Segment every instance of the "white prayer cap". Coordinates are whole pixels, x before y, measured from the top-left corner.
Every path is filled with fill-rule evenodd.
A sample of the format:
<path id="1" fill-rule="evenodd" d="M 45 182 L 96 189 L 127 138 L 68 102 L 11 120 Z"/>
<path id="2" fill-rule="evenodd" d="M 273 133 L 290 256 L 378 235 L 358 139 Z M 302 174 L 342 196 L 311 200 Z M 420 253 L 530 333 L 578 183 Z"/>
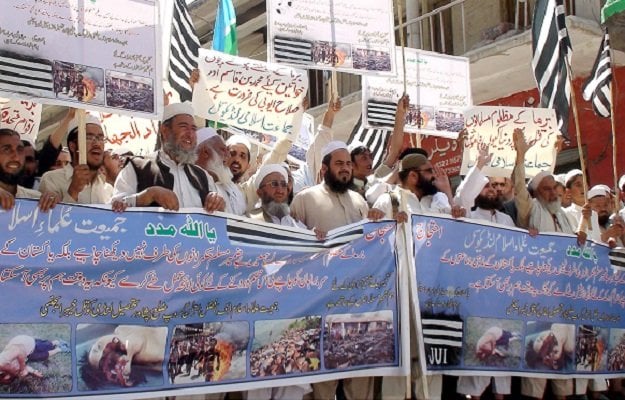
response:
<path id="1" fill-rule="evenodd" d="M 181 115 L 185 114 L 187 115 L 194 116 L 194 111 L 191 102 L 186 101 L 181 103 L 173 103 L 168 105 L 164 107 L 164 110 L 162 120 L 163 122 L 169 120 L 177 115 Z"/>
<path id="2" fill-rule="evenodd" d="M 554 176 L 548 171 L 541 171 L 532 178 L 530 180 L 528 184 L 528 186 L 532 191 L 536 191 L 537 188 L 542 180 L 547 177 L 552 176 Z"/>
<path id="3" fill-rule="evenodd" d="M 556 174 L 558 175 L 554 175 L 554 179 L 563 186 L 565 186 L 566 180 L 566 174 Z"/>
<path id="4" fill-rule="evenodd" d="M 609 196 L 611 192 L 611 190 L 608 186 L 603 184 L 599 184 L 594 186 L 588 191 L 587 198 L 590 199 L 597 196 Z"/>
<path id="5" fill-rule="evenodd" d="M 576 177 L 582 175 L 582 171 L 579 169 L 575 169 L 568 171 L 565 176 L 565 186 L 569 186 L 567 185 Z"/>
<path id="6" fill-rule="evenodd" d="M 101 122 L 100 121 L 95 115 L 85 113 L 85 125 L 90 124 L 94 124 L 100 126 L 101 126 Z M 68 133 L 77 128 L 79 123 L 77 118 L 79 117 L 75 116 L 70 123 L 67 131 Z"/>
<path id="7" fill-rule="evenodd" d="M 355 150 L 362 147 L 366 148 L 368 151 L 368 147 L 363 143 L 359 141 L 352 141 L 348 146 L 347 148 L 350 154 Z"/>
<path id="8" fill-rule="evenodd" d="M 241 144 L 245 146 L 251 154 L 252 145 L 248 138 L 243 135 L 235 134 L 230 137 L 226 142 L 226 146 L 230 147 L 229 146 L 237 144 Z"/>
<path id="9" fill-rule="evenodd" d="M 117 147 L 115 148 L 110 149 L 111 154 L 113 154 L 121 156 L 130 154 L 131 156 L 133 153 L 131 149 L 124 147 Z"/>
<path id="10" fill-rule="evenodd" d="M 197 144 L 199 145 L 205 141 L 213 137 L 218 135 L 215 129 L 210 127 L 205 127 L 198 130 L 197 131 Z"/>
<path id="11" fill-rule="evenodd" d="M 288 183 L 288 176 L 287 172 L 282 164 L 266 164 L 261 167 L 257 173 L 254 182 L 255 188 L 258 189 L 262 183 L 265 177 L 270 174 L 276 172 L 281 174 Z"/>
<path id="12" fill-rule="evenodd" d="M 324 158 L 329 154 L 330 154 L 335 151 L 340 149 L 344 149 L 348 151 L 349 153 L 349 150 L 347 146 L 344 142 L 336 140 L 330 142 L 322 149 L 321 154 L 322 158 Z"/>
<path id="13" fill-rule="evenodd" d="M 625 185 L 625 175 L 622 175 L 619 180 L 618 183 L 618 188 L 621 190 L 623 190 L 623 186 Z"/>

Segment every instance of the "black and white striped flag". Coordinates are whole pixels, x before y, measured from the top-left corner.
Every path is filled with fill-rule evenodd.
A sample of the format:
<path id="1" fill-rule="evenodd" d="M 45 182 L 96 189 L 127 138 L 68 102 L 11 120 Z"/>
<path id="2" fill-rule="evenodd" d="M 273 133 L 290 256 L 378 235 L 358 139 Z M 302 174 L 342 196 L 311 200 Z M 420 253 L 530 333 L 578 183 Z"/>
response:
<path id="1" fill-rule="evenodd" d="M 625 248 L 621 247 L 617 247 L 610 250 L 609 255 L 610 263 L 612 267 L 616 270 L 621 271 L 625 271 Z"/>
<path id="2" fill-rule="evenodd" d="M 363 236 L 363 224 L 358 224 L 348 225 L 329 232 L 325 239 L 321 241 L 317 239 L 315 233 L 304 231 L 300 232 L 296 232 L 287 227 L 276 224 L 265 223 L 251 219 L 241 220 L 230 218 L 227 221 L 227 232 L 228 238 L 233 245 L 257 247 L 274 250 L 279 249 L 281 250 L 303 252 L 318 252 L 327 249 L 342 246 Z"/>
<path id="3" fill-rule="evenodd" d="M 365 128 L 362 123 L 362 116 L 361 116 L 354 128 L 347 143 L 349 145 L 353 142 L 358 142 L 364 144 L 369 150 L 373 158 L 373 169 L 377 168 L 383 160 L 384 155 L 390 136 L 390 132 L 384 129 L 370 128 Z"/>
<path id="4" fill-rule="evenodd" d="M 41 97 L 54 97 L 53 86 L 53 64 L 50 60 L 37 58 L 7 51 L 0 51 L 0 90 L 31 95 Z"/>
<path id="5" fill-rule="evenodd" d="M 421 319 L 423 342 L 425 350 L 426 362 L 429 366 L 444 366 L 460 365 L 463 343 L 463 320 L 457 315 L 453 315 L 422 313 Z"/>
<path id="6" fill-rule="evenodd" d="M 583 98 L 587 101 L 591 100 L 595 113 L 600 116 L 606 118 L 611 116 L 611 83 L 612 79 L 611 58 L 611 53 L 609 41 L 609 35 L 606 28 L 602 42 L 590 76 L 583 86 Z"/>
<path id="7" fill-rule="evenodd" d="M 312 42 L 300 39 L 281 37 L 274 37 L 274 62 L 280 62 L 300 64 L 307 64 L 312 62 Z"/>
<path id="8" fill-rule="evenodd" d="M 559 131 L 568 138 L 568 127 L 571 87 L 566 64 L 570 64 L 572 49 L 565 22 L 565 9 L 562 0 L 537 0 L 535 7 L 532 28 L 532 36 L 533 52 L 532 65 L 541 100 L 541 107 L 555 109 Z"/>
<path id="9" fill-rule="evenodd" d="M 394 125 L 395 115 L 397 108 L 397 104 L 392 102 L 387 102 L 370 99 L 367 103 L 367 120 L 369 125 L 374 126 L 383 126 L 392 128 Z"/>
<path id="10" fill-rule="evenodd" d="M 189 83 L 189 79 L 192 71 L 198 67 L 198 59 L 200 43 L 184 0 L 175 0 L 174 5 L 172 23 L 168 80 L 173 89 L 179 93 L 181 102 L 192 99 L 192 89 Z"/>

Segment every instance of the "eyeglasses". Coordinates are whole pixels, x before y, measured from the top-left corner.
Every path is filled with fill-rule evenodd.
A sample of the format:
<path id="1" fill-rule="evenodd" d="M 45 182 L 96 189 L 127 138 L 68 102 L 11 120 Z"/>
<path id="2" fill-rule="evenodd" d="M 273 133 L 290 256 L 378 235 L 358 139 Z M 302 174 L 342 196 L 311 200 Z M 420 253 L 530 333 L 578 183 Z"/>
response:
<path id="1" fill-rule="evenodd" d="M 97 141 L 103 143 L 106 141 L 106 136 L 102 135 L 86 134 L 86 141 L 89 142 L 95 142 Z"/>
<path id="2" fill-rule="evenodd" d="M 277 181 L 273 180 L 275 181 L 270 181 L 266 183 L 261 185 L 260 187 L 269 186 L 273 187 L 271 188 L 276 188 L 280 187 L 283 188 L 287 188 L 288 184 L 286 181 Z"/>

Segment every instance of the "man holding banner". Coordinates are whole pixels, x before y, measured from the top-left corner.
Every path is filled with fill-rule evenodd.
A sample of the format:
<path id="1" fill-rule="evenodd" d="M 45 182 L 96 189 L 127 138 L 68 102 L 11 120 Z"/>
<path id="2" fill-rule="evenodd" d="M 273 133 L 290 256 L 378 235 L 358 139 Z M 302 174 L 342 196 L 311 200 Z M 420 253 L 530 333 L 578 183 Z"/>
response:
<path id="1" fill-rule="evenodd" d="M 146 158 L 133 157 L 119 175 L 115 185 L 114 200 L 120 200 L 128 206 L 158 206 L 172 210 L 177 210 L 182 207 L 203 207 L 208 212 L 225 210 L 225 200 L 218 194 L 214 181 L 206 171 L 194 165 L 196 158 L 195 148 L 197 143 L 196 126 L 193 119 L 194 111 L 189 102 L 172 104 L 165 107 L 161 129 L 162 149 Z"/>

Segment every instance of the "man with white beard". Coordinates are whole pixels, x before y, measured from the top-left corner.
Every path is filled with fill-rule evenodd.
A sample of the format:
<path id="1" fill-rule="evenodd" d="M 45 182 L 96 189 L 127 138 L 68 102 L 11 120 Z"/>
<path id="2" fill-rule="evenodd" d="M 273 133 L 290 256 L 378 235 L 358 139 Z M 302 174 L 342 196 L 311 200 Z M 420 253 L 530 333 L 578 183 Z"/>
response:
<path id="1" fill-rule="evenodd" d="M 550 172 L 542 171 L 532 178 L 526 189 L 525 182 L 525 154 L 531 146 L 525 139 L 523 131 L 518 128 L 513 131 L 513 140 L 516 152 L 516 159 L 512 177 L 515 188 L 515 202 L 517 209 L 517 225 L 527 229 L 535 229 L 541 232 L 558 232 L 574 234 L 577 227 L 572 227 L 562 207 L 556 191 L 557 183 Z M 546 385 L 547 379 L 543 378 L 528 378 L 522 377 L 521 392 L 523 396 L 539 399 L 543 397 Z M 552 379 L 552 389 L 555 399 L 562 400 L 575 393 L 575 385 L 573 379 Z M 583 243 L 587 237 L 584 232 L 578 232 L 578 243 Z M 531 198 L 528 189 L 532 191 L 533 198 Z"/>
<path id="2" fill-rule="evenodd" d="M 226 205 L 225 211 L 232 214 L 239 215 L 244 215 L 247 207 L 245 196 L 237 184 L 232 181 L 233 176 L 231 170 L 227 167 L 230 156 L 230 153 L 223 138 L 212 128 L 206 127 L 197 130 L 197 146 L 196 150 L 197 158 L 195 164 L 208 172 L 215 180 L 218 191 L 225 201 Z"/>

